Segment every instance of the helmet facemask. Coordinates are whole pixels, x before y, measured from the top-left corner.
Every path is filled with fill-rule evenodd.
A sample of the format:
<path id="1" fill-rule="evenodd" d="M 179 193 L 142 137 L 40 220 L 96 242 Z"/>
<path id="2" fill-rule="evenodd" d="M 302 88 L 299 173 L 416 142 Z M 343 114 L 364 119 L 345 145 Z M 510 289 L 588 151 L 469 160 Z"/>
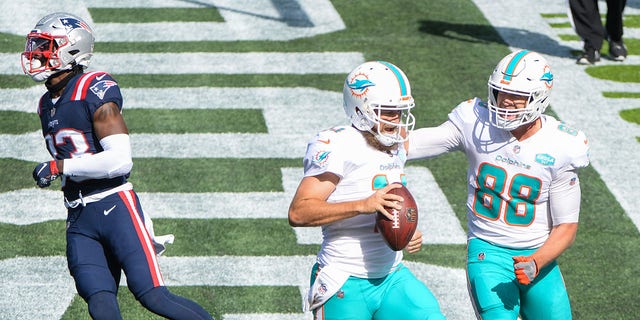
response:
<path id="1" fill-rule="evenodd" d="M 528 93 L 520 92 L 516 92 L 503 88 L 497 88 L 489 83 L 489 101 L 488 106 L 490 113 L 490 123 L 496 127 L 506 130 L 513 130 L 521 126 L 532 122 L 539 118 L 546 108 L 548 104 L 548 96 L 542 92 L 532 92 Z M 526 99 L 526 106 L 523 108 L 504 108 L 499 106 L 498 99 L 498 93 L 501 92 L 522 96 Z"/>
<path id="2" fill-rule="evenodd" d="M 27 38 L 25 50 L 22 54 L 22 63 L 23 71 L 31 76 L 36 81 L 40 82 L 45 80 L 53 74 L 61 70 L 62 63 L 58 54 L 58 50 L 60 42 L 64 46 L 69 40 L 64 37 L 56 37 L 46 34 L 30 33 Z"/>
<path id="3" fill-rule="evenodd" d="M 382 145 L 387 146 L 404 142 L 408 131 L 412 130 L 415 124 L 415 118 L 411 111 L 414 106 L 413 99 L 411 99 L 410 103 L 393 106 L 370 103 L 367 108 L 372 112 L 364 113 L 360 113 L 367 121 L 370 125 L 367 131 L 373 134 Z M 400 118 L 398 122 L 394 121 L 384 120 L 389 117 L 382 114 L 399 113 L 397 117 Z"/>

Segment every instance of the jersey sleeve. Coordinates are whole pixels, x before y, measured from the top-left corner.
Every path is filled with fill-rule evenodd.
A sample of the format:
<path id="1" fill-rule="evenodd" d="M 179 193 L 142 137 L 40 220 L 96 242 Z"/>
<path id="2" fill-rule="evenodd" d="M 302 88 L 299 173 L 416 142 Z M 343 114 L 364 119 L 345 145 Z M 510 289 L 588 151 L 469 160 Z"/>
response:
<path id="1" fill-rule="evenodd" d="M 409 146 L 407 155 L 409 160 L 414 159 L 427 158 L 432 157 L 455 150 L 460 146 L 463 139 L 461 132 L 458 129 L 451 121 L 446 121 L 438 127 L 422 128 L 414 130 L 409 133 Z"/>
<path id="2" fill-rule="evenodd" d="M 308 142 L 306 154 L 303 160 L 304 172 L 304 176 L 315 176 L 327 172 L 333 173 L 342 178 L 344 174 L 344 162 L 343 155 L 338 144 L 341 142 L 335 136 L 335 132 L 330 130 L 318 132 L 313 139 Z"/>
<path id="3" fill-rule="evenodd" d="M 551 221 L 554 226 L 564 223 L 577 223 L 579 218 L 581 195 L 581 191 L 578 173 L 578 169 L 588 166 L 589 162 L 589 144 L 585 134 L 581 131 L 571 127 L 564 122 L 558 121 L 549 117 L 544 118 L 555 126 L 545 138 L 553 144 L 552 153 L 560 156 L 560 162 L 558 166 L 554 166 L 553 179 L 550 186 L 549 193 L 549 208 L 551 216 Z M 553 157 L 551 157 L 545 160 L 553 161 Z M 544 161 L 544 157 L 536 160 Z"/>
<path id="4" fill-rule="evenodd" d="M 564 122 L 556 122 L 557 131 L 554 135 L 559 142 L 560 151 L 566 155 L 565 161 L 560 171 L 574 170 L 583 168 L 589 165 L 589 142 L 584 132 L 573 128 Z"/>
<path id="5" fill-rule="evenodd" d="M 463 132 L 468 123 L 472 123 L 476 121 L 477 117 L 476 115 L 477 109 L 482 103 L 481 99 L 475 98 L 460 103 L 452 110 L 448 116 L 448 120 L 437 127 L 425 128 L 417 129 L 409 133 L 409 138 L 408 159 L 428 158 L 456 150 L 464 150 L 464 136 Z"/>
<path id="6" fill-rule="evenodd" d="M 576 141 L 573 145 L 571 156 L 571 167 L 577 169 L 582 168 L 588 166 L 590 161 L 589 158 L 589 152 L 590 148 L 588 139 L 583 131 L 578 131 L 576 137 Z"/>
<path id="7" fill-rule="evenodd" d="M 577 223 L 579 218 L 581 199 L 581 190 L 579 182 L 579 178 L 575 170 L 569 170 L 558 175 L 550 187 L 549 196 L 549 208 L 552 222 L 553 227 L 563 223 Z"/>
<path id="8" fill-rule="evenodd" d="M 76 83 L 71 99 L 74 100 L 84 100 L 92 114 L 100 107 L 106 103 L 111 102 L 115 103 L 121 111 L 123 100 L 122 95 L 118 83 L 114 80 L 112 76 L 105 72 L 90 72 L 82 75 L 80 79 Z"/>

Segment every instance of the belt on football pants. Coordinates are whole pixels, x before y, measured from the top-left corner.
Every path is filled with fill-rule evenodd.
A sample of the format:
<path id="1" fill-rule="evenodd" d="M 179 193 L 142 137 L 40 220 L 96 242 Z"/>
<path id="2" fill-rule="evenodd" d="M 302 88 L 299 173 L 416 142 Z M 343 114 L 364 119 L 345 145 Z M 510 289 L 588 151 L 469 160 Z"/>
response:
<path id="1" fill-rule="evenodd" d="M 75 208 L 79 206 L 79 205 L 86 206 L 86 204 L 94 202 L 101 200 L 110 195 L 122 191 L 133 190 L 132 183 L 128 182 L 121 185 L 111 189 L 98 193 L 86 196 L 83 196 L 81 192 L 79 192 L 79 198 L 72 201 L 68 201 L 66 197 L 64 198 L 65 202 L 65 207 L 69 209 L 70 208 Z"/>

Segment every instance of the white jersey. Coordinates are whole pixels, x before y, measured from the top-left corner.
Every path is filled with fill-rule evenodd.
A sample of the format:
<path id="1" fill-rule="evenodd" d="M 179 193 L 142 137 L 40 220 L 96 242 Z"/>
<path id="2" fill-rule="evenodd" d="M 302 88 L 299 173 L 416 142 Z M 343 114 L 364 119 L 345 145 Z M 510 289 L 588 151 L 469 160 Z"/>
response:
<path id="1" fill-rule="evenodd" d="M 476 98 L 459 104 L 449 115 L 449 120 L 458 130 L 447 130 L 447 137 L 416 139 L 410 138 L 409 158 L 416 158 L 412 155 L 414 148 L 418 154 L 430 156 L 455 149 L 462 149 L 468 160 L 468 185 L 467 212 L 469 238 L 479 238 L 497 245 L 513 248 L 539 248 L 546 240 L 553 225 L 578 222 L 579 210 L 579 190 L 577 170 L 588 165 L 588 142 L 583 132 L 574 129 L 550 116 L 541 115 L 542 128 L 532 136 L 520 142 L 508 131 L 493 127 L 488 120 L 489 111 L 483 102 Z M 576 194 L 567 203 L 557 200 L 564 194 Z M 550 197 L 556 200 L 551 203 Z"/>
<path id="2" fill-rule="evenodd" d="M 335 190 L 328 198 L 328 202 L 341 202 L 364 199 L 374 193 L 376 189 L 380 189 L 393 182 L 406 182 L 404 175 L 404 167 L 406 156 L 404 149 L 390 154 L 377 150 L 369 145 L 359 131 L 349 126 L 342 126 L 320 132 L 309 142 L 304 160 L 305 176 L 313 176 L 328 172 L 335 174 L 341 178 Z M 356 277 L 367 278 L 377 278 L 385 276 L 393 271 L 402 258 L 402 251 L 394 251 L 389 248 L 375 228 L 376 214 L 363 214 L 322 226 L 323 242 L 316 261 L 322 266 L 331 266 Z"/>

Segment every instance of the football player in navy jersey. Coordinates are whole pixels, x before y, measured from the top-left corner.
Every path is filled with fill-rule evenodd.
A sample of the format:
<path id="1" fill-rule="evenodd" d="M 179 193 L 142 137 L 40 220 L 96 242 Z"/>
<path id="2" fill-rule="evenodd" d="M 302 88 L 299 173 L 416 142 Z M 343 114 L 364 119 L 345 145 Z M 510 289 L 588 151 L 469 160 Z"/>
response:
<path id="1" fill-rule="evenodd" d="M 68 210 L 66 235 L 67 241 L 66 253 L 69 270 L 74 279 L 78 293 L 87 302 L 90 315 L 95 319 L 122 319 L 116 298 L 122 270 L 126 275 L 128 288 L 142 305 L 152 312 L 170 319 L 213 319 L 211 315 L 195 302 L 173 294 L 165 287 L 154 248 L 154 235 L 131 183 L 127 181 L 132 165 L 131 147 L 127 128 L 121 113 L 123 101 L 117 82 L 106 72 L 85 72 L 93 53 L 94 37 L 92 29 L 80 18 L 71 14 L 58 12 L 43 17 L 27 36 L 25 49 L 21 57 L 23 70 L 37 82 L 43 82 L 48 90 L 39 101 L 38 112 L 46 145 L 53 159 L 37 165 L 33 172 L 33 177 L 40 188 L 48 187 L 55 178 L 61 177 L 64 203 Z"/>

